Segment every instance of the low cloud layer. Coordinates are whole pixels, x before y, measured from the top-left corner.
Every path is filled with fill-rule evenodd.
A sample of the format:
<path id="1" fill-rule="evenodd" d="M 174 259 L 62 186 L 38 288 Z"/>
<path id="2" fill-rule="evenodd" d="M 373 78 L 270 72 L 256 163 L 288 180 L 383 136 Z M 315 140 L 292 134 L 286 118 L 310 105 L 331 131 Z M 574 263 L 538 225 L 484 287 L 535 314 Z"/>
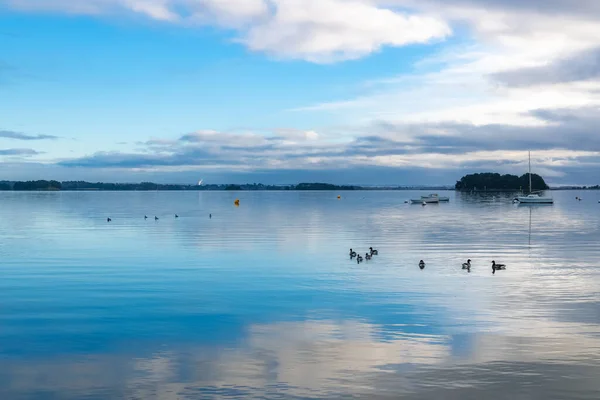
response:
<path id="1" fill-rule="evenodd" d="M 32 135 L 14 131 L 0 130 L 0 138 L 19 140 L 25 141 L 48 140 L 54 140 L 59 138 L 56 136 L 39 134 L 35 135 Z"/>
<path id="2" fill-rule="evenodd" d="M 14 148 L 12 149 L 0 149 L 0 156 L 31 156 L 40 154 L 40 153 L 32 149 Z"/>
<path id="3" fill-rule="evenodd" d="M 380 121 L 361 128 L 363 133 L 351 139 L 343 139 L 337 136 L 297 131 L 275 132 L 270 135 L 251 133 L 224 133 L 213 131 L 202 131 L 183 135 L 177 139 L 154 139 L 142 144 L 138 153 L 100 152 L 88 156 L 60 161 L 59 166 L 72 168 L 149 170 L 159 168 L 166 172 L 205 171 L 225 170 L 234 173 L 265 171 L 330 171 L 356 170 L 362 168 L 388 168 L 461 171 L 465 169 L 478 170 L 497 170 L 516 173 L 525 173 L 527 150 L 533 150 L 537 169 L 551 178 L 561 177 L 564 166 L 595 168 L 600 167 L 600 138 L 595 130 L 600 121 L 597 108 L 574 110 L 538 110 L 530 116 L 540 121 L 539 125 L 524 127 L 494 124 L 481 126 L 455 123 L 403 124 Z"/>

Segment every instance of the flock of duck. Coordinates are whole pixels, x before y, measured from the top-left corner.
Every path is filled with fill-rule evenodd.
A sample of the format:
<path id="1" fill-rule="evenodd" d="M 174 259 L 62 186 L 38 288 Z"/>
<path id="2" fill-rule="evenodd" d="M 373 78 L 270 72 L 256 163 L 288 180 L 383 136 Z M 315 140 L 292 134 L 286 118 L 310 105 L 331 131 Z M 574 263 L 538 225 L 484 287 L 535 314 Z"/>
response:
<path id="1" fill-rule="evenodd" d="M 112 220 L 109 216 L 107 219 L 107 222 L 112 222 Z M 158 221 L 159 219 L 156 215 L 154 218 L 155 221 Z M 179 215 L 177 214 L 174 215 L 175 218 L 179 218 Z M 145 221 L 146 219 L 147 221 L 148 217 L 146 214 L 144 217 Z M 212 219 L 212 214 L 209 214 L 209 219 Z"/>
<path id="2" fill-rule="evenodd" d="M 363 261 L 363 257 L 359 254 L 357 254 L 351 247 L 349 255 L 351 260 L 355 258 L 356 258 L 357 263 L 359 264 Z M 374 255 L 378 255 L 378 251 L 370 247 L 369 252 L 365 253 L 365 255 L 364 259 L 369 260 L 371 260 Z"/>
<path id="3" fill-rule="evenodd" d="M 350 258 L 352 261 L 355 257 L 358 264 L 363 263 L 363 257 L 355 252 L 351 247 L 350 249 Z M 499 264 L 492 260 L 492 272 L 494 275 L 496 271 L 507 269 L 505 264 Z M 371 260 L 374 255 L 378 255 L 378 251 L 370 247 L 369 250 L 365 255 L 364 259 Z M 471 272 L 471 259 L 468 259 L 467 262 L 462 264 L 462 269 Z M 425 269 L 426 263 L 422 260 L 420 260 L 418 265 L 421 270 Z"/>
<path id="4" fill-rule="evenodd" d="M 359 264 L 365 260 L 371 260 L 373 256 L 378 255 L 378 250 L 374 249 L 373 247 L 369 247 L 369 251 L 365 253 L 364 259 L 360 254 L 357 254 L 351 247 L 349 253 L 351 261 L 355 258 L 358 264 Z M 492 272 L 494 275 L 496 271 L 501 270 L 505 270 L 507 265 L 503 264 L 498 264 L 494 261 L 492 261 Z M 471 259 L 468 259 L 467 262 L 462 264 L 462 268 L 470 272 L 471 268 Z M 426 263 L 422 260 L 420 260 L 418 265 L 421 270 L 425 269 Z M 112 222 L 112 218 L 108 217 L 106 222 Z M 155 221 L 159 220 L 158 216 L 154 216 Z M 144 220 L 148 219 L 148 215 L 144 215 Z M 174 218 L 180 218 L 176 213 Z M 209 214 L 209 218 L 212 218 L 212 214 Z"/>

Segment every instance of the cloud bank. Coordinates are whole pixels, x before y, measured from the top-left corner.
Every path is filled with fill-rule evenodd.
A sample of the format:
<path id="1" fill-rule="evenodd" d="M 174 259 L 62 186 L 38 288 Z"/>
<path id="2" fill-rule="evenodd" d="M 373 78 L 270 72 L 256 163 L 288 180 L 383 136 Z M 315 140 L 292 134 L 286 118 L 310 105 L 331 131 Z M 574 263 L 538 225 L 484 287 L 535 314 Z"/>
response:
<path id="1" fill-rule="evenodd" d="M 191 171 L 224 170 L 237 173 L 256 171 L 310 171 L 355 170 L 363 168 L 386 168 L 397 169 L 450 170 L 503 170 L 509 172 L 522 173 L 526 170 L 527 150 L 533 150 L 536 169 L 552 179 L 565 175 L 561 172 L 564 166 L 594 168 L 600 167 L 600 136 L 595 133 L 600 120 L 597 108 L 576 111 L 568 110 L 536 110 L 531 117 L 543 120 L 544 124 L 525 127 L 494 124 L 480 126 L 466 123 L 395 124 L 383 121 L 377 121 L 362 127 L 362 131 L 357 136 L 343 140 L 333 134 L 287 130 L 263 134 L 243 132 L 238 133 L 210 131 L 201 131 L 183 135 L 175 140 L 155 139 L 141 144 L 137 153 L 103 152 L 59 162 L 59 166 L 71 168 L 152 170 L 158 168 L 166 171 Z"/>

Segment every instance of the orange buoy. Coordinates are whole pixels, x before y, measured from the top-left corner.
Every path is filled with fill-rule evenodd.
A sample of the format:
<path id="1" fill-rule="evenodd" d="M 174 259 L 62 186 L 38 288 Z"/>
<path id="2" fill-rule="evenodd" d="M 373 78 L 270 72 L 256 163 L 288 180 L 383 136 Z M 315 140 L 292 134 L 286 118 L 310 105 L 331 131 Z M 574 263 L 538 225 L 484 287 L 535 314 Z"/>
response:
<path id="1" fill-rule="evenodd" d="M 339 199 L 341 199 L 341 196 L 339 195 L 336 197 Z"/>
<path id="2" fill-rule="evenodd" d="M 239 198 L 238 200 L 237 198 L 234 202 L 235 205 L 238 206 L 239 206 L 240 202 Z"/>

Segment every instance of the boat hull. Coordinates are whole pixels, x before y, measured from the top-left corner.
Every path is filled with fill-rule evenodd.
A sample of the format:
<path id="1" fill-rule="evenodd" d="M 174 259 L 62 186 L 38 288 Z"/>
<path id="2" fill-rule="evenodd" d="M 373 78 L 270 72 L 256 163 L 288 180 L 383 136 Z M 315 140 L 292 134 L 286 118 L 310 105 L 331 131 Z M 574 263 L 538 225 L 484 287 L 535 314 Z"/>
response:
<path id="1" fill-rule="evenodd" d="M 427 198 L 422 198 L 420 199 L 412 199 L 410 200 L 412 204 L 420 204 L 425 203 L 430 204 L 435 203 L 439 203 L 439 199 Z"/>
<path id="2" fill-rule="evenodd" d="M 433 198 L 440 202 L 449 202 L 449 197 L 436 197 L 438 198 Z M 422 200 L 431 199 L 431 198 L 426 196 L 422 196 L 421 198 Z"/>
<path id="3" fill-rule="evenodd" d="M 542 197 L 532 198 L 534 197 L 516 197 L 519 202 L 519 203 L 528 204 L 553 204 L 553 200 L 552 198 Z"/>

